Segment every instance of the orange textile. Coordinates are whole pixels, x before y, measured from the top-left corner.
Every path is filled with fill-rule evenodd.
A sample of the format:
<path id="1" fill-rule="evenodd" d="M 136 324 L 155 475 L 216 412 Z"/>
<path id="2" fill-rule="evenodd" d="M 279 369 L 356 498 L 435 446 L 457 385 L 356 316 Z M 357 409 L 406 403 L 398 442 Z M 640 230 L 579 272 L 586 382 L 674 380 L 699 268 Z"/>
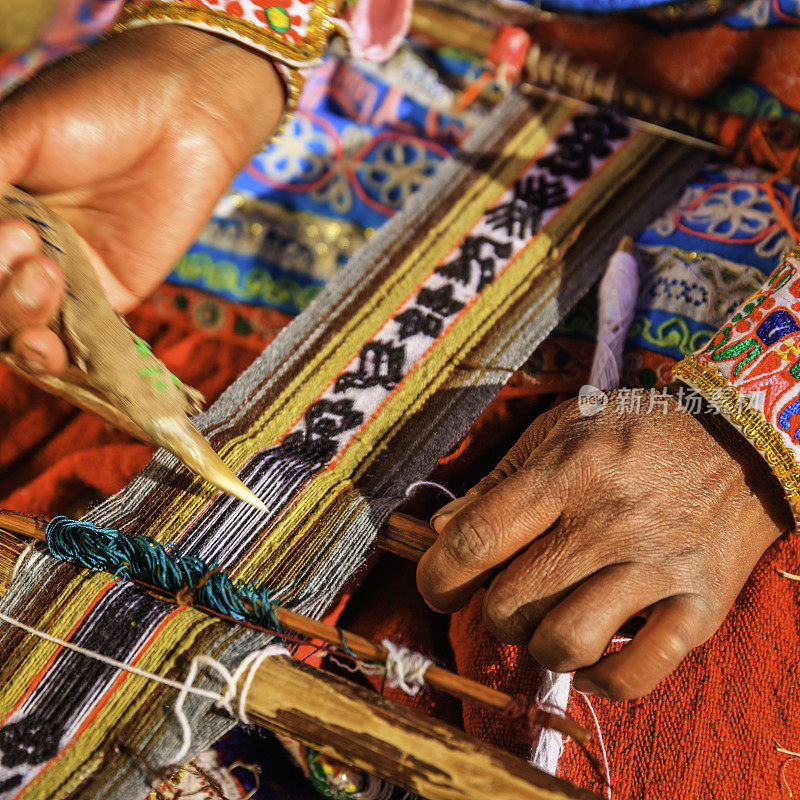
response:
<path id="1" fill-rule="evenodd" d="M 51 516 L 71 512 L 116 492 L 144 467 L 153 449 L 112 428 L 99 419 L 41 392 L 23 379 L 0 366 L 0 508 Z M 154 297 L 128 317 L 133 328 L 150 343 L 169 368 L 185 382 L 201 390 L 209 402 L 218 396 L 256 357 L 291 318 L 274 310 L 238 308 L 193 290 L 163 286 Z"/>
<path id="2" fill-rule="evenodd" d="M 567 19 L 559 18 L 535 26 L 534 41 L 546 47 L 560 49 L 622 75 L 642 87 L 678 96 L 701 99 L 713 92 L 724 79 L 731 77 L 752 81 L 761 85 L 785 104 L 800 110 L 800 31 L 788 28 L 737 30 L 720 23 L 709 27 L 672 31 L 666 36 L 664 31 L 621 16 L 612 18 Z"/>

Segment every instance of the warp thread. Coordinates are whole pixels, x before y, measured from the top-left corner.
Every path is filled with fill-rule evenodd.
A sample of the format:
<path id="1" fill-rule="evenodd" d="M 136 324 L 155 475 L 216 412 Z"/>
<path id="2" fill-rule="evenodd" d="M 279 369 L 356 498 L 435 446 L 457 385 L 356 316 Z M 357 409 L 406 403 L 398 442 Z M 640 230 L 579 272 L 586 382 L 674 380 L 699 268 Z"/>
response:
<path id="1" fill-rule="evenodd" d="M 263 661 L 267 658 L 281 655 L 290 656 L 289 650 L 282 644 L 271 644 L 246 656 L 232 672 L 223 664 L 205 653 L 193 657 L 186 679 L 182 682 L 172 680 L 62 639 L 30 626 L 0 611 L 0 620 L 21 629 L 29 634 L 115 668 L 178 690 L 174 711 L 182 736 L 181 746 L 172 761 L 182 764 L 191 749 L 192 732 L 185 709 L 185 702 L 190 694 L 213 700 L 216 706 L 226 711 L 229 715 L 245 724 L 250 724 L 246 711 L 247 698 L 254 678 Z M 194 685 L 203 665 L 214 671 L 224 680 L 225 688 L 222 693 L 199 688 Z M 243 676 L 242 691 L 238 692 L 238 686 Z M 238 698 L 238 707 L 234 709 L 233 702 Z"/>
<path id="2" fill-rule="evenodd" d="M 415 489 L 424 486 L 429 486 L 437 489 L 447 495 L 451 500 L 455 500 L 456 496 L 453 492 L 443 485 L 432 481 L 424 480 L 420 480 L 411 483 L 405 490 L 405 496 L 409 497 Z"/>
<path id="3" fill-rule="evenodd" d="M 136 580 L 155 587 L 181 599 L 188 604 L 194 603 L 236 620 L 246 620 L 281 630 L 275 614 L 276 604 L 268 588 L 239 581 L 234 582 L 223 570 L 196 557 L 183 555 L 172 545 L 164 546 L 153 538 L 139 535 L 128 537 L 114 529 L 102 528 L 84 521 L 76 521 L 63 517 L 55 517 L 47 524 L 46 543 L 51 554 L 58 559 L 75 561 L 92 570 L 112 572 L 118 580 Z"/>
<path id="4" fill-rule="evenodd" d="M 34 550 L 35 548 L 35 542 L 29 542 L 22 551 L 15 562 L 10 579 L 10 583 L 13 583 L 17 576 L 23 564 Z"/>
<path id="5" fill-rule="evenodd" d="M 634 315 L 639 289 L 638 265 L 635 256 L 623 250 L 619 250 L 612 255 L 598 290 L 598 323 L 597 342 L 589 380 L 590 384 L 602 390 L 614 389 L 619 386 L 622 367 L 622 357 L 627 333 Z"/>

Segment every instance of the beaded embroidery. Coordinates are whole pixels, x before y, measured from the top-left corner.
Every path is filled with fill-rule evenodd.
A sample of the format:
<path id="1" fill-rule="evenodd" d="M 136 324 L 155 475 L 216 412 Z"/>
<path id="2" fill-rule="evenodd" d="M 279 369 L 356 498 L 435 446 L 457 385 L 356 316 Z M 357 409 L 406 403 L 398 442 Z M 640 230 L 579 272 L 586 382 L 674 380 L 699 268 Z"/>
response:
<path id="1" fill-rule="evenodd" d="M 721 373 L 695 355 L 689 355 L 673 368 L 673 377 L 699 392 L 723 414 L 756 448 L 763 456 L 782 485 L 795 517 L 800 517 L 800 467 L 791 448 L 786 445 L 780 433 L 771 425 L 760 411 L 751 405 L 749 398 L 738 393 L 736 387 L 729 383 Z"/>
<path id="2" fill-rule="evenodd" d="M 138 22 L 177 22 L 211 30 L 219 30 L 257 48 L 288 65 L 297 68 L 309 66 L 322 56 L 326 43 L 333 30 L 332 18 L 334 10 L 333 0 L 276 0 L 273 5 L 245 0 L 237 2 L 224 2 L 220 0 L 166 0 L 139 0 L 128 5 L 120 21 L 122 26 Z"/>
<path id="3" fill-rule="evenodd" d="M 674 371 L 674 377 L 696 388 L 750 440 L 764 456 L 784 488 L 796 518 L 800 518 L 800 470 L 794 450 L 800 440 L 800 323 L 800 279 L 797 274 L 800 248 L 796 248 L 786 256 L 760 289 L 748 297 L 701 351 L 679 363 Z"/>

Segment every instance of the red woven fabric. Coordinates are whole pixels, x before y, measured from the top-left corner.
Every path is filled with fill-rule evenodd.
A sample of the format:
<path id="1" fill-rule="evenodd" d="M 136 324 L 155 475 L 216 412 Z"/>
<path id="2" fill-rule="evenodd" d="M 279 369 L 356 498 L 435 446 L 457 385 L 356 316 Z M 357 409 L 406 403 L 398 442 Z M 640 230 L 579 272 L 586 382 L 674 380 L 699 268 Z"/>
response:
<path id="1" fill-rule="evenodd" d="M 800 719 L 796 711 L 800 697 L 800 688 L 793 675 L 800 639 L 800 619 L 797 612 L 800 585 L 777 574 L 776 568 L 793 570 L 800 561 L 797 535 L 784 537 L 765 554 L 720 631 L 704 646 L 694 651 L 654 693 L 636 702 L 593 701 L 608 749 L 613 797 L 658 800 L 680 797 L 707 800 L 721 797 L 770 799 L 791 796 L 780 778 L 781 765 L 790 758 L 777 752 L 776 744 L 793 751 L 800 749 Z M 577 746 L 567 745 L 558 774 L 574 782 L 599 788 Z M 594 728 L 583 699 L 573 696 L 569 711 L 583 726 Z M 786 779 L 796 792 L 800 789 L 800 763 L 787 764 Z"/>

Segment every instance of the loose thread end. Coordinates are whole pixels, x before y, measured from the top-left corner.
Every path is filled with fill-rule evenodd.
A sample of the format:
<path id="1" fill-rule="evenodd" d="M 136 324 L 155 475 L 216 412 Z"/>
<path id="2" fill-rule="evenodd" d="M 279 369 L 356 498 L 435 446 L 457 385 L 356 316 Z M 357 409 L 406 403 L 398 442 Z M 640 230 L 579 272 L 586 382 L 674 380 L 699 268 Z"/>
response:
<path id="1" fill-rule="evenodd" d="M 617 247 L 617 252 L 624 252 L 633 255 L 635 250 L 633 238 L 627 235 L 622 237 Z"/>

